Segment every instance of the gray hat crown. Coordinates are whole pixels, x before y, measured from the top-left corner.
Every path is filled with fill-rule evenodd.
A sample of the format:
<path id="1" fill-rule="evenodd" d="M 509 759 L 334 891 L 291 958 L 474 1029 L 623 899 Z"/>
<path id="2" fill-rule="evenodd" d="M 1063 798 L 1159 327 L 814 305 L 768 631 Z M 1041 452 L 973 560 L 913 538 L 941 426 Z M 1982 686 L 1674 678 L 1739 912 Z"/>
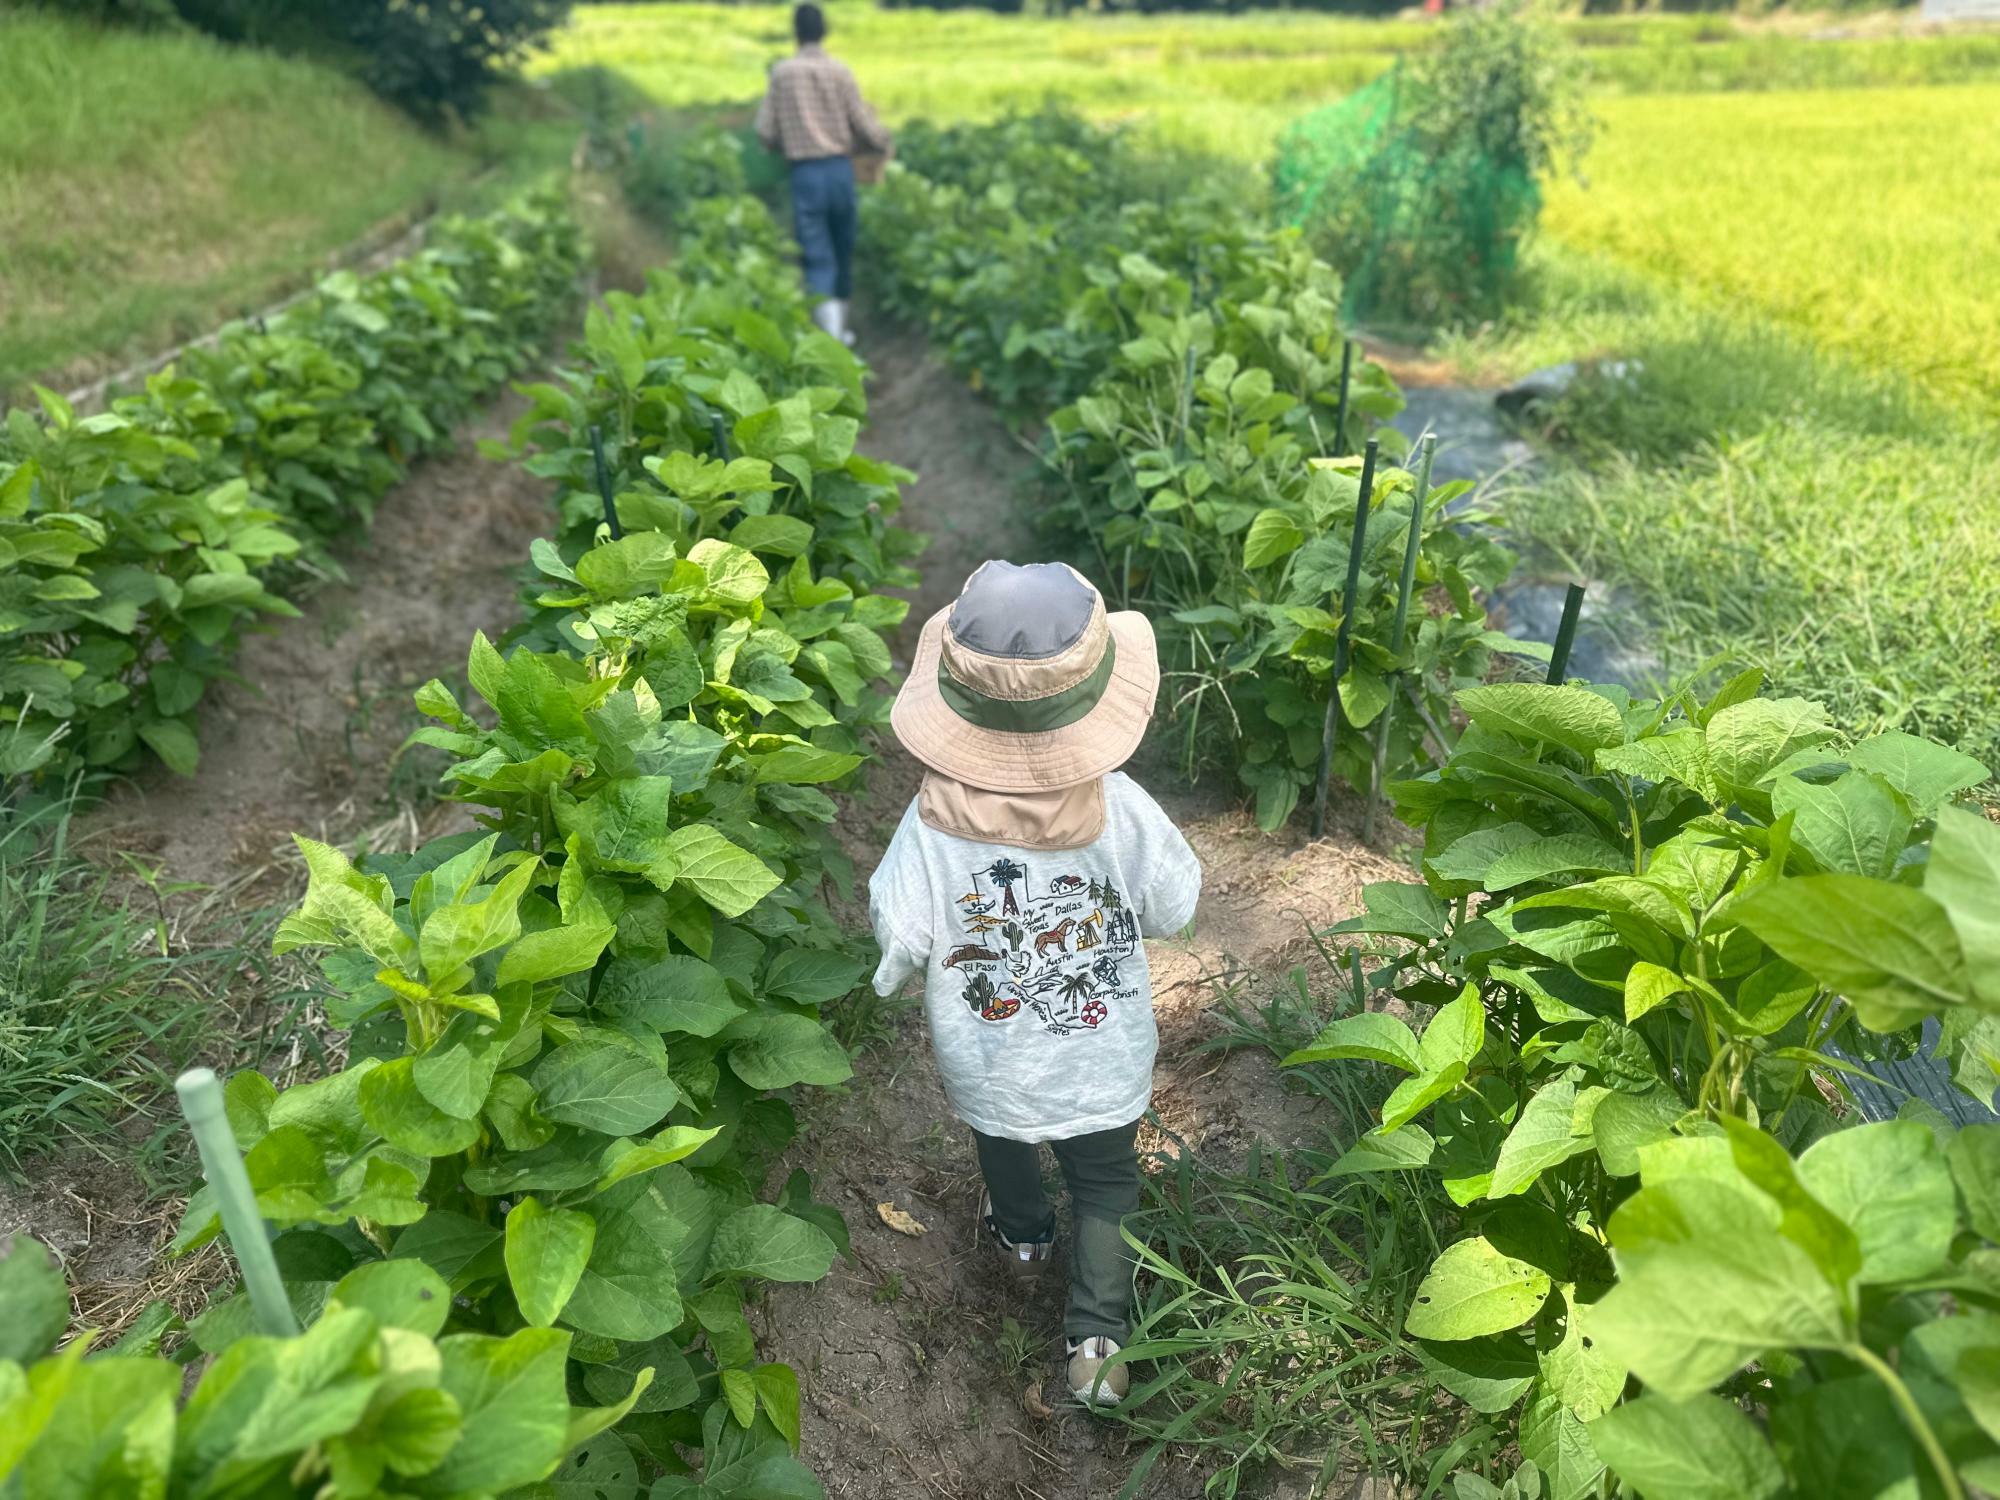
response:
<path id="1" fill-rule="evenodd" d="M 1016 564 L 998 559 L 982 564 L 967 582 L 951 612 L 947 626 L 955 643 L 985 656 L 1033 661 L 1057 656 L 1074 646 L 1087 630 L 1098 602 L 1096 592 L 1065 564 L 1057 563 Z"/>

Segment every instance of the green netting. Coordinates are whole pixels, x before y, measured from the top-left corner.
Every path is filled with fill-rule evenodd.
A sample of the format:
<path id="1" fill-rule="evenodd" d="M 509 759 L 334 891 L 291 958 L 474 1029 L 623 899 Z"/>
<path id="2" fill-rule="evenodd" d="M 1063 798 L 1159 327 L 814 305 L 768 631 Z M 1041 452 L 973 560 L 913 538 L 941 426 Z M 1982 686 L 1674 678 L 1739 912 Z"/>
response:
<path id="1" fill-rule="evenodd" d="M 1285 221 L 1301 227 L 1345 279 L 1344 314 L 1358 322 L 1440 324 L 1494 314 L 1515 268 L 1520 244 L 1539 210 L 1539 194 L 1531 174 L 1486 152 L 1473 132 L 1444 130 L 1399 65 L 1366 87 L 1293 123 L 1282 136 L 1273 172 L 1274 201 Z"/>

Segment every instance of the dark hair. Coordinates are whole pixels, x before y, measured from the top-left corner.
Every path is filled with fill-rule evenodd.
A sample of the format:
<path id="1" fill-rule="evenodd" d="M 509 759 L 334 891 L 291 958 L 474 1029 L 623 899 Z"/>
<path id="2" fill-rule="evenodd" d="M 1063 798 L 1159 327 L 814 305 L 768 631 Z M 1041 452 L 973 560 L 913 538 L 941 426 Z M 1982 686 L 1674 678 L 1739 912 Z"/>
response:
<path id="1" fill-rule="evenodd" d="M 827 28 L 824 14 L 818 4 L 802 3 L 795 8 L 793 19 L 793 28 L 796 40 L 801 44 L 810 44 L 822 41 L 826 34 Z"/>

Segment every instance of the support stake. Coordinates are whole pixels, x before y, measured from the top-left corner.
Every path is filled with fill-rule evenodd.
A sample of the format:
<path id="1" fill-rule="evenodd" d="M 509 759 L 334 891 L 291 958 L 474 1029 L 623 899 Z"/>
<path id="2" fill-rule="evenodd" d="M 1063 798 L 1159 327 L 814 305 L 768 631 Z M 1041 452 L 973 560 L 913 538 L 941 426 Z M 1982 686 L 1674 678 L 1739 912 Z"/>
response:
<path id="1" fill-rule="evenodd" d="M 715 457 L 725 462 L 731 461 L 732 456 L 727 427 L 720 412 L 710 411 L 710 424 Z"/>
<path id="2" fill-rule="evenodd" d="M 1366 443 L 1344 589 L 1340 603 L 1341 610 L 1336 636 L 1335 653 L 1316 784 L 1311 831 L 1313 838 L 1323 836 L 1333 760 L 1342 716 L 1338 687 L 1347 667 L 1370 509 L 1379 441 L 1372 438 Z"/>
<path id="3" fill-rule="evenodd" d="M 204 1174 L 218 1206 L 225 1234 L 236 1260 L 261 1333 L 276 1337 L 295 1337 L 301 1331 L 289 1303 L 247 1173 L 228 1122 L 221 1085 L 214 1070 L 204 1067 L 184 1072 L 174 1085 L 183 1113 L 196 1140 Z"/>
<path id="4" fill-rule="evenodd" d="M 617 514 L 614 494 L 605 455 L 601 429 L 594 424 L 590 429 L 590 435 L 596 486 L 600 495 L 606 523 L 612 540 L 622 539 L 623 533 Z"/>
<path id="5" fill-rule="evenodd" d="M 1547 684 L 1560 685 L 1566 680 L 1567 667 L 1585 593 L 1585 585 L 1571 582 L 1568 588 L 1546 678 Z"/>
<path id="6" fill-rule="evenodd" d="M 1399 584 L 1398 600 L 1389 644 L 1398 654 L 1402 654 L 1415 573 L 1420 553 L 1424 521 L 1437 438 L 1428 432 L 1421 438 L 1419 470 Z M 1396 701 L 1393 687 L 1404 675 L 1400 668 L 1391 678 L 1391 692 L 1377 722 L 1371 780 L 1364 808 L 1362 836 L 1364 844 L 1372 839 L 1377 809 L 1381 800 L 1388 742 Z"/>
<path id="7" fill-rule="evenodd" d="M 1352 340 L 1344 340 L 1338 394 L 1335 431 L 1332 456 L 1340 456 L 1346 452 L 1346 426 L 1349 402 L 1351 371 L 1354 346 Z"/>

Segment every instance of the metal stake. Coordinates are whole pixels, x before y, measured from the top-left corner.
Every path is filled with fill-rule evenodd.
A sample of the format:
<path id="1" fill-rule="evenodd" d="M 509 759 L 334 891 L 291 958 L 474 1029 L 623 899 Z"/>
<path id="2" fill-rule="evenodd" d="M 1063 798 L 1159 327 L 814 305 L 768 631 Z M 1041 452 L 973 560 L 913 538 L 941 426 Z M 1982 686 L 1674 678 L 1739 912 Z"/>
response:
<path id="1" fill-rule="evenodd" d="M 600 495 L 606 522 L 612 539 L 620 539 L 624 534 L 617 514 L 613 490 L 604 451 L 601 429 L 594 424 L 590 429 L 590 436 L 596 485 Z"/>
<path id="2" fill-rule="evenodd" d="M 1426 433 L 1420 441 L 1420 463 L 1399 583 L 1398 599 L 1389 644 L 1398 654 L 1402 653 L 1415 572 L 1420 554 L 1424 519 L 1437 440 L 1434 434 Z M 1395 696 L 1393 689 L 1378 719 L 1370 789 L 1364 805 L 1362 836 L 1364 843 L 1371 840 L 1385 770 L 1388 740 L 1395 709 Z M 1400 668 L 1391 677 L 1392 685 L 1404 676 Z"/>
<path id="3" fill-rule="evenodd" d="M 1311 833 L 1316 838 L 1323 835 L 1333 759 L 1342 717 L 1338 686 L 1347 669 L 1370 508 L 1379 441 L 1371 437 L 1366 444 L 1345 585 L 1342 599 L 1317 778 Z"/>
<path id="4" fill-rule="evenodd" d="M 1586 590 L 1583 584 L 1571 583 L 1568 588 L 1546 678 L 1547 684 L 1560 685 L 1566 680 L 1567 666 Z"/>
<path id="5" fill-rule="evenodd" d="M 276 1337 L 295 1337 L 301 1332 L 284 1288 L 254 1194 L 228 1122 L 222 1087 L 213 1070 L 205 1067 L 185 1071 L 174 1085 L 183 1113 L 196 1140 L 204 1174 L 218 1206 L 225 1235 L 234 1254 L 261 1333 Z"/>
<path id="6" fill-rule="evenodd" d="M 1338 395 L 1335 432 L 1332 456 L 1340 456 L 1346 452 L 1346 424 L 1348 411 L 1352 360 L 1354 345 L 1351 340 L 1344 340 Z"/>

